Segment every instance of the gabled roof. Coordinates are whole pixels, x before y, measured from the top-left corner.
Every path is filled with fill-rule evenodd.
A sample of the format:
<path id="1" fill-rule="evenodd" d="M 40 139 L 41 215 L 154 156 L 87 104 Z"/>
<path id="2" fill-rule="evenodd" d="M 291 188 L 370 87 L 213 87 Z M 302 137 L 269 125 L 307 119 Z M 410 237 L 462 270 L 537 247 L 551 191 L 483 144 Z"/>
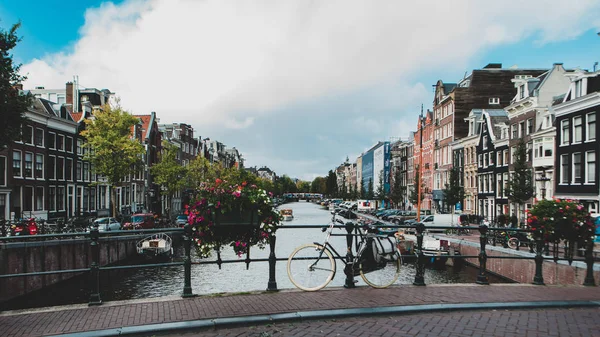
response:
<path id="1" fill-rule="evenodd" d="M 70 112 L 71 117 L 74 121 L 78 122 L 81 121 L 81 120 L 83 113 L 79 112 L 75 113 L 76 112 Z"/>
<path id="2" fill-rule="evenodd" d="M 500 124 L 505 124 L 509 122 L 508 114 L 505 110 L 501 109 L 485 109 L 483 113 L 484 118 L 486 118 L 488 122 L 488 129 L 490 134 L 490 138 L 493 140 L 499 139 L 501 135 L 501 127 L 497 126 Z"/>
<path id="3" fill-rule="evenodd" d="M 141 122 L 142 126 L 142 139 L 147 139 L 151 126 L 152 127 L 151 123 L 152 117 L 152 115 L 135 115 L 135 117 L 139 118 Z"/>

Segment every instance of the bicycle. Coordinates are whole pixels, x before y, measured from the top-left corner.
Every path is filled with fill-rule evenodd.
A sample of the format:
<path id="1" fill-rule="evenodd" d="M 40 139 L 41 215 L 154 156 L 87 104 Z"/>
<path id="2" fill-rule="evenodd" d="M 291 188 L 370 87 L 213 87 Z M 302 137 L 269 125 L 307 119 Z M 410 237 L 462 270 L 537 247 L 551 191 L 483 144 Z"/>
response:
<path id="1" fill-rule="evenodd" d="M 336 221 L 334 213 L 331 223 L 323 231 L 327 233 L 323 243 L 314 242 L 297 247 L 288 258 L 287 271 L 289 279 L 297 288 L 307 291 L 315 291 L 323 288 L 332 281 L 335 276 L 337 266 L 334 255 L 350 268 L 355 276 L 360 276 L 370 286 L 376 288 L 386 288 L 395 282 L 399 277 L 401 261 L 401 257 L 396 248 L 396 242 L 391 240 L 389 236 L 375 233 L 375 229 L 368 227 L 366 231 L 361 231 L 359 227 L 355 225 L 354 232 L 359 234 L 351 234 L 361 239 L 355 243 L 356 254 L 350 260 L 338 253 L 329 242 L 330 236 L 345 236 L 345 234 L 331 234 L 336 223 L 342 223 L 341 219 Z M 389 243 L 384 244 L 384 237 Z"/>
<path id="2" fill-rule="evenodd" d="M 496 241 L 510 248 L 515 249 L 520 245 L 520 243 L 519 239 L 515 236 L 511 236 L 508 232 L 504 231 L 500 232 L 497 232 Z M 491 245 L 492 242 L 489 242 L 494 238 L 490 237 L 489 236 L 488 241 Z"/>

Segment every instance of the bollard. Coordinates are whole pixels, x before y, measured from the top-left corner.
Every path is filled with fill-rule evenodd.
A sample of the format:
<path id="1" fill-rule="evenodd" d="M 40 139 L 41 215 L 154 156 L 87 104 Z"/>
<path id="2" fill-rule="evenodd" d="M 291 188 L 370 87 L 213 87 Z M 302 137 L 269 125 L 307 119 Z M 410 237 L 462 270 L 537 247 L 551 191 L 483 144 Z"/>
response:
<path id="1" fill-rule="evenodd" d="M 586 248 L 585 255 L 585 259 L 587 266 L 586 275 L 583 286 L 595 286 L 593 271 L 594 260 L 593 253 L 594 244 L 591 238 L 589 238 L 588 241 Z"/>
<path id="2" fill-rule="evenodd" d="M 192 293 L 191 280 L 191 246 L 192 232 L 192 228 L 190 224 L 186 224 L 184 227 L 184 237 L 183 235 L 184 243 L 184 249 L 185 253 L 184 260 L 184 285 L 182 297 L 184 298 L 196 296 Z"/>
<path id="3" fill-rule="evenodd" d="M 415 279 L 412 285 L 419 286 L 425 286 L 424 278 L 425 258 L 422 250 L 423 248 L 423 234 L 425 230 L 425 227 L 423 223 L 419 223 L 416 225 L 417 237 L 417 253 L 416 272 Z"/>
<path id="4" fill-rule="evenodd" d="M 347 233 L 346 237 L 347 243 L 346 266 L 345 264 L 344 273 L 346 274 L 346 278 L 344 286 L 346 288 L 355 288 L 356 286 L 354 280 L 354 268 L 359 266 L 354 266 L 353 262 L 354 258 L 352 251 L 353 239 L 353 233 L 355 226 L 353 222 L 346 222 L 345 226 Z"/>
<path id="5" fill-rule="evenodd" d="M 98 225 L 95 225 L 90 232 L 90 238 L 91 242 L 90 244 L 91 254 L 92 260 L 90 270 L 90 282 L 91 288 L 90 297 L 88 305 L 91 306 L 97 305 L 101 305 L 102 301 L 100 297 L 99 264 L 99 234 Z"/>
<path id="6" fill-rule="evenodd" d="M 533 284 L 541 286 L 545 285 L 544 284 L 544 277 L 542 273 L 542 266 L 544 262 L 544 258 L 542 255 L 542 251 L 544 248 L 544 232 L 541 228 L 537 230 L 537 236 L 535 240 L 536 244 L 535 251 L 535 275 L 533 278 Z"/>
<path id="7" fill-rule="evenodd" d="M 487 256 L 485 247 L 487 242 L 487 235 L 488 227 L 485 225 L 479 225 L 480 237 L 480 253 L 478 257 L 479 262 L 480 266 L 479 267 L 479 271 L 476 282 L 478 284 L 485 285 L 489 285 L 489 279 L 486 273 Z"/>
<path id="8" fill-rule="evenodd" d="M 270 251 L 269 258 L 269 279 L 268 284 L 267 291 L 278 291 L 277 287 L 277 283 L 275 278 L 276 268 L 276 259 L 275 252 L 276 236 L 272 233 L 270 233 L 269 240 Z"/>

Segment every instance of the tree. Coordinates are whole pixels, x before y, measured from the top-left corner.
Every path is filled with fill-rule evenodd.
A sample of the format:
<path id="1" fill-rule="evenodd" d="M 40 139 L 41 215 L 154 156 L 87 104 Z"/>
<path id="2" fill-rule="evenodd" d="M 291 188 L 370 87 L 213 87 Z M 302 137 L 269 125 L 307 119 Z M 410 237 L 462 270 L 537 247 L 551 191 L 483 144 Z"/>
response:
<path id="1" fill-rule="evenodd" d="M 465 197 L 465 192 L 463 186 L 460 185 L 461 180 L 460 177 L 460 169 L 457 167 L 452 167 L 449 172 L 449 179 L 447 184 L 445 184 L 445 189 L 443 190 L 444 200 L 447 204 L 451 205 L 452 209 L 452 213 L 454 216 L 455 206 L 456 204 L 463 201 Z M 453 216 L 450 220 L 453 221 Z"/>
<path id="2" fill-rule="evenodd" d="M 310 182 L 304 181 L 299 180 L 296 184 L 299 192 L 307 193 L 310 192 L 310 188 L 311 186 Z"/>
<path id="3" fill-rule="evenodd" d="M 513 163 L 514 172 L 509 180 L 505 193 L 510 201 L 518 205 L 517 210 L 517 219 L 520 219 L 520 210 L 525 203 L 535 195 L 531 170 L 527 165 L 526 156 L 527 150 L 525 142 L 521 139 L 518 144 L 514 156 L 514 165 Z"/>
<path id="4" fill-rule="evenodd" d="M 419 200 L 417 187 L 420 181 L 420 184 L 421 182 L 420 200 L 421 202 L 424 198 L 425 186 L 423 182 L 421 181 L 420 180 L 420 168 L 418 164 L 415 169 L 415 182 L 409 196 L 409 200 L 413 205 L 417 205 Z"/>
<path id="5" fill-rule="evenodd" d="M 99 110 L 93 110 L 93 118 L 85 120 L 86 129 L 80 133 L 85 139 L 84 147 L 89 149 L 84 158 L 90 162 L 98 174 L 105 177 L 112 190 L 111 197 L 112 215 L 116 217 L 116 191 L 115 187 L 123 181 L 125 177 L 135 172 L 136 168 L 142 164 L 143 145 L 136 139 L 132 137 L 132 127 L 140 120 L 125 111 L 117 104 L 115 106 L 105 105 Z"/>
<path id="6" fill-rule="evenodd" d="M 384 177 L 383 170 L 381 170 L 379 175 L 378 182 L 378 186 L 375 192 L 375 198 L 379 200 L 387 200 L 388 196 L 385 190 L 384 181 Z"/>
<path id="7" fill-rule="evenodd" d="M 337 178 L 333 170 L 330 170 L 327 177 L 326 184 L 326 192 L 327 196 L 331 198 L 336 196 L 338 188 L 337 183 Z"/>
<path id="8" fill-rule="evenodd" d="M 162 142 L 162 150 L 159 162 L 151 167 L 150 171 L 154 178 L 155 183 L 162 186 L 161 192 L 167 199 L 167 205 L 171 205 L 172 199 L 175 193 L 182 190 L 186 183 L 185 178 L 188 170 L 177 161 L 177 155 L 180 148 L 166 140 Z M 168 218 L 171 219 L 172 208 L 169 206 Z"/>
<path id="9" fill-rule="evenodd" d="M 401 184 L 401 174 L 400 170 L 396 170 L 394 174 L 392 188 L 391 187 L 390 197 L 391 201 L 398 207 L 404 200 L 405 190 L 406 192 L 406 187 Z"/>
<path id="10" fill-rule="evenodd" d="M 373 185 L 372 178 L 369 178 L 369 181 L 367 193 L 367 199 L 369 200 L 373 200 L 374 198 L 374 189 Z"/>
<path id="11" fill-rule="evenodd" d="M 21 125 L 27 121 L 25 114 L 32 101 L 32 96 L 20 94 L 17 86 L 24 81 L 27 77 L 19 75 L 20 65 L 14 65 L 10 51 L 22 40 L 17 35 L 17 31 L 20 26 L 20 22 L 12 26 L 10 30 L 5 31 L 0 27 L 0 114 L 2 121 L 0 124 L 0 150 L 2 150 L 14 141 L 20 139 L 21 129 Z"/>
<path id="12" fill-rule="evenodd" d="M 326 178 L 322 177 L 316 177 L 311 184 L 310 191 L 311 193 L 315 193 L 326 194 Z"/>
<path id="13" fill-rule="evenodd" d="M 365 184 L 363 183 L 361 183 L 360 194 L 360 198 L 363 199 L 368 199 L 366 188 Z"/>

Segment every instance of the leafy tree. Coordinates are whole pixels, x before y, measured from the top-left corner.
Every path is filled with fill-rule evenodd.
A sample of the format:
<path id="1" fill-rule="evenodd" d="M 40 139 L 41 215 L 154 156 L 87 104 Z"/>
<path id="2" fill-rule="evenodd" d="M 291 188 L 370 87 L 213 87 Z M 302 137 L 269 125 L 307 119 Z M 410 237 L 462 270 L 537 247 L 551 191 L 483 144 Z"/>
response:
<path id="1" fill-rule="evenodd" d="M 25 112 L 31 104 L 32 96 L 19 94 L 17 86 L 27 78 L 19 75 L 20 65 L 14 65 L 10 51 L 22 40 L 17 35 L 17 31 L 20 26 L 20 22 L 12 26 L 10 30 L 5 31 L 0 27 L 0 114 L 2 121 L 0 124 L 0 151 L 14 141 L 20 139 L 21 129 L 21 125 L 26 122 Z"/>
<path id="2" fill-rule="evenodd" d="M 527 150 L 525 142 L 521 139 L 518 144 L 514 156 L 514 162 L 513 167 L 514 171 L 506 189 L 505 192 L 509 200 L 517 205 L 517 218 L 520 218 L 519 214 L 524 204 L 535 195 L 531 169 L 527 166 L 526 155 Z"/>
<path id="3" fill-rule="evenodd" d="M 451 205 L 452 209 L 452 214 L 454 214 L 455 206 L 458 202 L 462 203 L 465 197 L 465 192 L 463 186 L 460 185 L 460 169 L 454 166 L 450 169 L 449 174 L 449 179 L 447 184 L 445 184 L 445 188 L 443 191 L 444 199 L 447 204 Z M 453 216 L 450 220 L 453 221 Z"/>
<path id="4" fill-rule="evenodd" d="M 186 183 L 185 178 L 188 170 L 177 161 L 177 155 L 180 148 L 166 140 L 162 142 L 162 151 L 160 155 L 160 161 L 152 166 L 150 171 L 154 178 L 155 183 L 162 186 L 161 192 L 167 199 L 167 204 L 170 205 L 174 194 L 182 190 Z M 168 216 L 170 220 L 172 210 L 170 206 Z"/>
<path id="5" fill-rule="evenodd" d="M 400 170 L 396 170 L 394 174 L 392 187 L 391 189 L 390 198 L 397 208 L 404 200 L 404 196 L 406 191 L 406 187 L 401 184 L 401 174 Z"/>
<path id="6" fill-rule="evenodd" d="M 313 193 L 317 193 L 326 194 L 326 178 L 322 177 L 316 177 L 311 184 L 310 191 Z"/>
<path id="7" fill-rule="evenodd" d="M 298 191 L 301 192 L 306 193 L 310 192 L 311 183 L 307 181 L 301 181 L 299 180 L 297 184 Z"/>
<path id="8" fill-rule="evenodd" d="M 84 159 L 91 162 L 97 173 L 105 177 L 112 190 L 111 196 L 112 214 L 116 217 L 116 191 L 115 187 L 127 176 L 134 173 L 136 169 L 142 162 L 142 156 L 144 148 L 140 141 L 132 137 L 131 131 L 133 126 L 139 123 L 139 119 L 122 109 L 118 104 L 114 106 L 107 104 L 102 109 L 93 111 L 93 118 L 85 120 L 86 128 L 80 133 L 85 139 L 84 147 L 89 149 Z"/>
<path id="9" fill-rule="evenodd" d="M 367 199 L 367 192 L 366 187 L 364 183 L 361 184 L 360 193 L 360 198 L 363 199 Z"/>
<path id="10" fill-rule="evenodd" d="M 420 192 L 416 189 L 420 181 L 421 183 L 421 189 L 420 200 L 422 201 L 424 198 L 425 186 L 423 182 L 421 181 L 420 176 L 420 168 L 418 164 L 415 168 L 415 183 L 414 183 L 409 196 L 409 200 L 413 205 L 417 205 L 419 200 L 418 193 Z"/>
<path id="11" fill-rule="evenodd" d="M 326 195 L 330 197 L 336 197 L 338 188 L 337 183 L 337 178 L 333 170 L 330 170 L 327 177 L 326 184 Z"/>
<path id="12" fill-rule="evenodd" d="M 372 178 L 369 178 L 369 181 L 367 193 L 367 199 L 369 200 L 373 200 L 374 198 L 374 194 Z"/>
<path id="13" fill-rule="evenodd" d="M 375 194 L 376 199 L 381 200 L 387 200 L 388 198 L 386 191 L 385 193 L 384 182 L 384 177 L 383 170 L 381 170 L 379 175 L 377 191 L 376 189 Z"/>

